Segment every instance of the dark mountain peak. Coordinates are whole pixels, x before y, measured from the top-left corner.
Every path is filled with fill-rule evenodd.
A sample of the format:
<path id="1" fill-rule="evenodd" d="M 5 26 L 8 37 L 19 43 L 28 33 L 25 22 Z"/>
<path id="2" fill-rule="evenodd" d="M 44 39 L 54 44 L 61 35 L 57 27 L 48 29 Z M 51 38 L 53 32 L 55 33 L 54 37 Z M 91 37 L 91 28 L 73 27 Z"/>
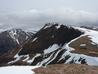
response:
<path id="1" fill-rule="evenodd" d="M 28 42 L 24 45 L 22 50 L 21 50 L 19 54 L 21 55 L 22 54 L 26 54 L 31 53 L 29 54 L 36 53 L 43 53 L 43 50 L 48 48 L 54 44 L 56 44 L 61 47 L 63 47 L 64 44 L 67 43 L 73 39 L 81 35 L 82 34 L 84 34 L 82 32 L 78 30 L 71 27 L 68 27 L 62 24 L 63 25 L 60 25 L 56 23 L 57 24 L 53 24 L 47 23 L 49 24 L 45 24 L 45 26 L 40 29 Z"/>
<path id="2" fill-rule="evenodd" d="M 53 27 L 57 29 L 66 27 L 67 28 L 73 28 L 71 26 L 63 25 L 65 24 L 53 23 L 47 23 L 40 29 L 52 28 L 53 28 Z"/>
<path id="3" fill-rule="evenodd" d="M 57 23 L 46 23 L 42 29 L 49 28 L 49 27 L 53 27 L 54 26 L 55 27 L 60 25 Z"/>

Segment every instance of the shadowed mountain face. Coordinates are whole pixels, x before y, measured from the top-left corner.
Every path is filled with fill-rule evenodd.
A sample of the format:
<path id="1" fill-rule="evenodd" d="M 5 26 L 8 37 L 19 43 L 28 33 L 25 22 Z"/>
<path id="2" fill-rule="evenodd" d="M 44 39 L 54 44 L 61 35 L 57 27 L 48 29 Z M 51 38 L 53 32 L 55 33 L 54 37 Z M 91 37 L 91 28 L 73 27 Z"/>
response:
<path id="1" fill-rule="evenodd" d="M 84 58 L 80 57 L 77 59 L 76 60 L 75 55 L 73 58 L 71 54 L 67 52 L 68 49 L 66 48 L 66 44 L 72 40 L 78 37 L 84 33 L 78 30 L 73 28 L 74 27 L 69 27 L 64 25 L 52 24 L 48 23 L 37 32 L 35 34 L 31 33 L 28 33 L 23 31 L 19 29 L 6 31 L 1 33 L 0 36 L 0 55 L 1 53 L 0 61 L 0 65 L 46 65 L 50 64 L 67 63 L 65 62 L 70 63 L 75 63 L 77 61 L 83 64 L 87 63 L 86 62 Z M 66 61 L 70 58 L 72 59 L 70 61 Z M 3 59 L 2 57 L 3 55 Z"/>
<path id="2" fill-rule="evenodd" d="M 11 30 L 0 33 L 0 53 L 1 55 L 8 52 L 10 50 L 16 49 L 20 47 L 29 37 L 30 39 L 30 35 L 29 34 L 25 32 L 20 29 L 14 29 L 12 30 Z"/>
<path id="3" fill-rule="evenodd" d="M 29 53 L 29 54 L 38 53 L 43 53 L 43 50 L 46 49 L 47 49 L 54 44 L 56 44 L 60 47 L 61 47 L 66 43 L 67 43 L 73 39 L 81 35 L 83 33 L 78 30 L 71 27 L 66 27 L 68 26 L 60 25 L 57 29 L 58 24 L 53 24 L 52 26 L 48 27 L 47 24 L 45 26 L 32 37 L 32 39 L 31 39 L 24 45 L 22 50 L 21 50 L 19 54 L 21 55 L 25 55 Z"/>

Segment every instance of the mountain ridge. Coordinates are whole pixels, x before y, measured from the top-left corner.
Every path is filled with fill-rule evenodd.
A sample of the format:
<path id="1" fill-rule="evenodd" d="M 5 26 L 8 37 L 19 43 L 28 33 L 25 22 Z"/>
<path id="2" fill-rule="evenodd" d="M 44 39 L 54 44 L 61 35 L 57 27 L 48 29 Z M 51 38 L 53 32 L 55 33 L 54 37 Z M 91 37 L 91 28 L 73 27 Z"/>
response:
<path id="1" fill-rule="evenodd" d="M 37 65 L 46 66 L 50 64 L 61 64 L 65 63 L 66 64 L 71 63 L 69 64 L 75 63 L 80 64 L 97 65 L 97 60 L 95 61 L 96 58 L 91 56 L 91 57 L 84 54 L 78 54 L 78 52 L 76 53 L 71 53 L 71 51 L 75 50 L 71 47 L 69 47 L 69 45 L 70 41 L 71 43 L 73 42 L 72 40 L 76 39 L 76 41 L 80 37 L 86 33 L 79 28 L 71 27 L 72 26 L 67 26 L 62 24 L 60 25 L 56 23 L 48 23 L 38 31 L 35 33 L 30 33 L 17 29 L 18 31 L 16 32 L 20 34 L 16 34 L 16 33 L 13 29 L 12 33 L 11 31 L 6 31 L 1 33 L 0 35 L 1 37 L 3 33 L 4 35 L 5 33 L 5 38 L 9 35 L 10 36 L 10 40 L 13 40 L 12 44 L 17 43 L 18 46 L 19 44 L 19 48 L 11 48 L 13 49 L 8 52 L 12 54 L 4 53 L 7 55 L 3 55 L 3 59 L 1 56 L 0 59 L 0 63 L 1 67 L 3 65 Z M 6 40 L 4 45 L 3 43 L 4 46 L 5 48 Z M 6 32 L 10 33 L 7 35 Z M 1 38 L 2 41 L 2 36 Z"/>

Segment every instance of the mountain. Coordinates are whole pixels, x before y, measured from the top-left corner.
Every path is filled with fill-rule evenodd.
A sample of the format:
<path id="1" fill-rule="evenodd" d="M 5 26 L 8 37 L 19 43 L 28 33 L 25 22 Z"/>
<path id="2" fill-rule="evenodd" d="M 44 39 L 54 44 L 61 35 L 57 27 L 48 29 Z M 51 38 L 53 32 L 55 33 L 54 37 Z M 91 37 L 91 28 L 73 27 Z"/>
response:
<path id="1" fill-rule="evenodd" d="M 18 51 L 17 49 L 20 49 L 21 47 L 24 43 L 25 42 L 29 39 L 30 39 L 33 34 L 31 33 L 27 33 L 23 31 L 20 29 L 13 29 L 11 30 L 5 31 L 1 33 L 0 34 L 0 63 L 4 63 L 10 61 L 8 60 L 12 60 L 14 56 Z"/>
<path id="2" fill-rule="evenodd" d="M 48 23 L 38 31 L 35 33 L 31 32 L 33 33 L 26 32 L 20 29 L 14 29 L 2 32 L 1 34 L 0 32 L 0 64 L 1 66 L 6 65 L 35 65 L 46 66 L 50 64 L 76 64 L 74 63 L 81 64 L 96 65 L 97 67 L 98 63 L 98 49 L 98 43 L 97 41 L 98 31 L 96 31 L 93 29 L 89 29 L 82 27 L 75 27 L 67 26 L 62 24 L 52 23 Z"/>

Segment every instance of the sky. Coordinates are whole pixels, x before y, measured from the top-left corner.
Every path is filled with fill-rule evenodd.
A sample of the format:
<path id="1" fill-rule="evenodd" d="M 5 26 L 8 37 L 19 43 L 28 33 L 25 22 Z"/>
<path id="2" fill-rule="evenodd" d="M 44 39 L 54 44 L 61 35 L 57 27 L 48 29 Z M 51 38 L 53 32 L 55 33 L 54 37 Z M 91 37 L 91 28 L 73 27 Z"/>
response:
<path id="1" fill-rule="evenodd" d="M 90 12 L 88 11 L 93 12 L 98 12 L 98 0 L 0 0 L 0 11 L 10 11 L 8 12 L 15 11 L 21 11 L 33 9 L 37 9 L 41 10 L 45 9 L 56 8 L 64 7 L 69 8 L 80 10 L 84 10 Z"/>
<path id="2" fill-rule="evenodd" d="M 0 29 L 4 29 L 12 27 L 19 27 L 26 28 L 30 29 L 32 27 L 30 26 L 35 27 L 42 26 L 40 25 L 48 22 L 55 22 L 67 24 L 84 24 L 93 25 L 97 25 L 98 21 L 98 0 L 0 0 Z"/>

